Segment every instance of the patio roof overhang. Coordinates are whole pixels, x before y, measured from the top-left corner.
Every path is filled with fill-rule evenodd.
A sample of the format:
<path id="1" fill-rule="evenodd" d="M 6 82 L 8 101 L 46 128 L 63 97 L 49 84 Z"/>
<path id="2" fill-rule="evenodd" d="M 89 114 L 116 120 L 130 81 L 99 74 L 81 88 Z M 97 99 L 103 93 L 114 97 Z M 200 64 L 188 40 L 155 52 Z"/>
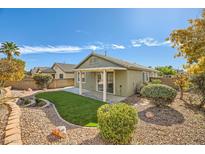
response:
<path id="1" fill-rule="evenodd" d="M 81 71 L 86 72 L 97 72 L 106 70 L 107 71 L 122 70 L 127 70 L 127 68 L 119 67 L 99 67 L 97 68 L 84 68 L 74 69 L 75 72 Z"/>

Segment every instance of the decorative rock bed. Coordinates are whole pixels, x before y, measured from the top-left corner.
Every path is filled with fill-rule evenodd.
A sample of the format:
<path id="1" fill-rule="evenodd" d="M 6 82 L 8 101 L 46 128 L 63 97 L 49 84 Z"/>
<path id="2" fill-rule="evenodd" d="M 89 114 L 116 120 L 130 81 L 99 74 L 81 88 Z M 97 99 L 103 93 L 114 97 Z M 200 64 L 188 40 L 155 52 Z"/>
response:
<path id="1" fill-rule="evenodd" d="M 44 108 L 21 108 L 22 114 L 20 119 L 21 127 L 22 140 L 23 144 L 76 144 L 105 144 L 101 139 L 99 136 L 99 130 L 96 128 L 91 128 L 74 125 L 67 122 L 61 120 L 56 113 L 52 105 L 50 105 Z M 65 138 L 57 138 L 52 135 L 51 134 L 52 130 L 58 126 L 65 126 L 67 131 L 66 130 L 66 134 Z"/>

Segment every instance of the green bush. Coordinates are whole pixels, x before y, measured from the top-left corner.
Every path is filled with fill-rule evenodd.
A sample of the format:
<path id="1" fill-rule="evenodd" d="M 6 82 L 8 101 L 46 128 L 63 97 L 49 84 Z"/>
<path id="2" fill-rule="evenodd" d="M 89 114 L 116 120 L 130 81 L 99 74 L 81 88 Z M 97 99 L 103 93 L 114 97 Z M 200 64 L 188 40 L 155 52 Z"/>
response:
<path id="1" fill-rule="evenodd" d="M 192 84 L 193 88 L 193 91 L 199 95 L 200 97 L 201 95 L 200 107 L 203 107 L 205 104 L 205 73 L 202 73 L 198 74 L 192 75 L 190 80 Z"/>
<path id="2" fill-rule="evenodd" d="M 33 77 L 33 78 L 35 81 L 37 85 L 39 85 L 40 88 L 47 88 L 49 84 L 49 82 L 50 84 L 52 80 L 52 76 L 44 74 L 35 74 Z"/>
<path id="3" fill-rule="evenodd" d="M 166 85 L 160 84 L 150 84 L 142 88 L 141 93 L 141 95 L 150 99 L 154 101 L 152 102 L 157 105 L 167 105 L 171 103 L 175 98 L 177 94 L 177 91 L 171 87 Z"/>
<path id="4" fill-rule="evenodd" d="M 29 99 L 24 99 L 23 104 L 26 105 L 30 104 L 31 102 L 31 100 Z"/>
<path id="5" fill-rule="evenodd" d="M 153 81 L 152 79 L 150 83 L 153 84 L 161 84 L 161 80 L 159 79 L 154 79 Z"/>
<path id="6" fill-rule="evenodd" d="M 36 104 L 39 104 L 41 101 L 39 98 L 35 98 Z"/>
<path id="7" fill-rule="evenodd" d="M 102 106 L 98 109 L 97 115 L 98 119 L 98 123 L 100 131 L 101 136 L 107 141 L 114 144 L 126 144 L 130 143 L 135 127 L 136 123 L 137 125 L 138 119 L 137 112 L 135 108 L 124 103 L 119 103 L 115 104 L 111 104 L 113 105 L 106 104 Z"/>
<path id="8" fill-rule="evenodd" d="M 35 102 L 36 102 L 35 106 L 43 106 L 47 103 L 42 100 L 38 98 L 35 98 Z"/>

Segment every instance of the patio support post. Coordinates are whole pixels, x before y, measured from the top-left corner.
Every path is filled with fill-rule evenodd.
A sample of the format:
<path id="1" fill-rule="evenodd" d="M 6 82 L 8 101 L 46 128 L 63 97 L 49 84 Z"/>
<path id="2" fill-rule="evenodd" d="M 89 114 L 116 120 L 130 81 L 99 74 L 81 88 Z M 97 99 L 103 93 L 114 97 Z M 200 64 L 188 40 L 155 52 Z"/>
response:
<path id="1" fill-rule="evenodd" d="M 79 75 L 79 94 L 82 95 L 82 72 L 80 70 Z"/>
<path id="2" fill-rule="evenodd" d="M 107 79 L 106 76 L 107 78 L 106 71 L 106 70 L 103 70 L 103 101 L 106 102 L 107 97 L 106 99 L 107 95 L 106 97 L 107 86 L 107 82 L 106 84 L 107 81 Z"/>

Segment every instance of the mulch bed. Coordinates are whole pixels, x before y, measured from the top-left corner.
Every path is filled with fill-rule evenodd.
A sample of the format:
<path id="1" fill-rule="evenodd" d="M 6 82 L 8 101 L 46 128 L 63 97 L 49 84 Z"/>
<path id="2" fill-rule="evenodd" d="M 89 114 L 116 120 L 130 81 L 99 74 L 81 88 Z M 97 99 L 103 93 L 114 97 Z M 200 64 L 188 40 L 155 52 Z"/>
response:
<path id="1" fill-rule="evenodd" d="M 4 140 L 5 130 L 8 118 L 9 113 L 8 106 L 4 105 L 5 104 L 0 104 L 0 145 L 4 144 Z"/>

